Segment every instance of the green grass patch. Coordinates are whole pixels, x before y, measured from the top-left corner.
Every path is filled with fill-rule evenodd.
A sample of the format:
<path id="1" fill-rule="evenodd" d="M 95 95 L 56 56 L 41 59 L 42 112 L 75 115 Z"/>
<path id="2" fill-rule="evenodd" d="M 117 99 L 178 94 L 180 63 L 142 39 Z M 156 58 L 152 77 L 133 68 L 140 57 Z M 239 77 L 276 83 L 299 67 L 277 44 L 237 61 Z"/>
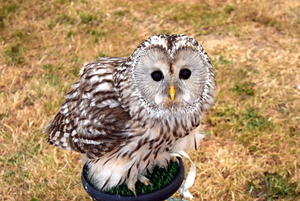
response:
<path id="1" fill-rule="evenodd" d="M 242 118 L 245 123 L 246 121 L 246 128 L 250 130 L 255 129 L 261 131 L 271 126 L 272 124 L 267 118 L 263 116 L 258 114 L 254 109 L 249 109 L 243 113 L 243 118 Z"/>
<path id="2" fill-rule="evenodd" d="M 81 23 L 86 24 L 90 22 L 94 19 L 94 16 L 92 14 L 86 13 L 81 13 L 79 14 L 81 21 Z"/>
<path id="3" fill-rule="evenodd" d="M 86 33 L 90 36 L 90 43 L 93 44 L 97 44 L 99 42 L 100 38 L 102 38 L 106 36 L 106 32 L 105 30 L 101 28 L 95 29 L 88 29 L 90 28 L 86 29 Z"/>
<path id="4" fill-rule="evenodd" d="M 232 107 L 232 108 L 228 107 L 214 112 L 213 117 L 214 117 L 220 121 L 227 122 L 231 122 L 232 128 L 238 129 L 236 130 L 240 132 L 243 131 L 251 131 L 253 130 L 262 131 L 265 129 L 269 128 L 272 124 L 267 118 L 263 116 L 256 112 L 256 110 L 252 108 L 250 108 L 246 110 L 237 110 L 236 108 Z"/>
<path id="5" fill-rule="evenodd" d="M 0 28 L 4 28 L 6 26 L 6 22 L 5 21 L 10 15 L 15 13 L 19 7 L 19 5 L 18 5 L 14 2 L 10 3 L 6 5 L 3 5 L 0 9 Z"/>
<path id="6" fill-rule="evenodd" d="M 224 69 L 229 67 L 233 64 L 235 63 L 233 61 L 226 58 L 226 57 L 222 55 L 220 56 L 216 57 L 218 58 L 213 58 L 212 60 L 212 64 L 214 71 L 215 69 L 215 74 L 218 75 L 220 70 L 220 69 Z M 232 71 L 231 73 L 233 73 Z"/>
<path id="7" fill-rule="evenodd" d="M 300 193 L 297 182 L 292 182 L 291 183 L 289 174 L 287 172 L 282 175 L 281 175 L 277 173 L 265 173 L 264 176 L 258 178 L 252 179 L 253 180 L 247 182 L 247 185 L 248 191 L 252 197 L 256 198 L 260 198 L 260 200 L 262 200 L 271 201 L 280 199 L 289 200 L 296 200 L 296 198 L 300 199 Z"/>
<path id="8" fill-rule="evenodd" d="M 56 73 L 64 67 L 60 66 L 56 66 L 51 64 L 43 64 L 42 67 L 46 72 L 46 74 L 54 74 Z"/>
<path id="9" fill-rule="evenodd" d="M 24 63 L 25 61 L 24 53 L 25 49 L 25 48 L 22 44 L 18 43 L 14 44 L 13 44 L 7 47 L 5 51 L 6 61 L 8 65 L 19 65 Z"/>
<path id="10" fill-rule="evenodd" d="M 239 132 L 239 135 L 237 135 L 236 140 L 238 143 L 242 144 L 249 149 L 250 152 L 254 152 L 258 150 L 258 147 L 254 144 L 252 143 L 256 141 L 255 139 L 260 137 L 260 136 L 264 135 L 265 132 L 269 132 L 273 127 L 272 128 L 273 123 L 271 122 L 265 117 L 259 114 L 252 108 L 248 109 L 248 110 L 241 112 L 237 119 L 236 124 L 237 132 Z"/>
<path id="11" fill-rule="evenodd" d="M 67 38 L 71 38 L 75 35 L 77 34 L 75 32 L 71 30 L 71 32 L 70 30 L 67 34 Z"/>
<path id="12" fill-rule="evenodd" d="M 230 14 L 235 10 L 234 7 L 235 6 L 229 5 L 225 5 L 223 9 L 225 13 Z"/>
<path id="13" fill-rule="evenodd" d="M 29 200 L 31 201 L 38 201 L 40 200 L 36 198 L 32 198 L 32 199 Z"/>
<path id="14" fill-rule="evenodd" d="M 100 24 L 102 22 L 101 13 L 97 13 L 97 15 L 95 14 L 79 11 L 78 10 L 78 14 L 79 16 L 81 21 L 79 22 L 82 24 L 91 24 L 91 26 L 95 26 Z"/>
<path id="15" fill-rule="evenodd" d="M 29 38 L 28 34 L 25 32 L 23 31 L 25 30 L 17 30 L 15 34 L 15 37 L 18 38 L 19 41 L 24 42 L 28 42 Z"/>
<path id="16" fill-rule="evenodd" d="M 0 113 L 0 121 L 5 118 L 8 117 L 9 117 L 9 113 L 8 109 L 5 110 Z"/>
<path id="17" fill-rule="evenodd" d="M 123 11 L 118 11 L 114 12 L 114 16 L 115 15 L 119 17 L 123 17 L 131 13 L 130 12 L 129 10 L 121 10 Z"/>
<path id="18" fill-rule="evenodd" d="M 56 15 L 56 16 L 49 25 L 50 30 L 51 29 L 58 24 L 63 25 L 63 24 L 70 25 L 74 25 L 77 23 L 77 19 L 73 16 L 70 16 L 65 13 L 63 13 Z"/>
<path id="19" fill-rule="evenodd" d="M 242 96 L 254 96 L 255 92 L 253 88 L 255 84 L 254 83 L 250 83 L 246 82 L 245 83 L 237 84 L 233 85 L 235 86 L 231 88 L 228 90 L 235 92 L 237 95 Z"/>
<path id="20" fill-rule="evenodd" d="M 227 59 L 226 57 L 221 55 L 216 62 L 217 62 L 222 65 L 229 65 L 235 63 L 232 61 Z"/>

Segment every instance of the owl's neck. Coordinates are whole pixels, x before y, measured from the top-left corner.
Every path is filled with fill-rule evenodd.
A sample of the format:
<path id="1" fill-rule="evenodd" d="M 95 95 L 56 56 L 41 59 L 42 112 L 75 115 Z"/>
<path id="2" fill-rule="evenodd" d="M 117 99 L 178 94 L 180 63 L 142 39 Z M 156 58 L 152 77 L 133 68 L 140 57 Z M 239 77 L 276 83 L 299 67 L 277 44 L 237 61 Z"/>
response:
<path id="1" fill-rule="evenodd" d="M 153 108 L 139 107 L 128 108 L 129 112 L 133 122 L 134 123 L 145 128 L 151 128 L 155 127 L 160 128 L 155 132 L 160 133 L 167 133 L 171 134 L 176 138 L 180 138 L 190 134 L 188 133 L 198 127 L 203 117 L 204 112 L 200 110 L 202 108 L 192 110 L 188 110 L 184 113 L 181 111 L 173 110 L 175 111 L 163 110 L 158 110 L 157 108 L 151 109 Z"/>

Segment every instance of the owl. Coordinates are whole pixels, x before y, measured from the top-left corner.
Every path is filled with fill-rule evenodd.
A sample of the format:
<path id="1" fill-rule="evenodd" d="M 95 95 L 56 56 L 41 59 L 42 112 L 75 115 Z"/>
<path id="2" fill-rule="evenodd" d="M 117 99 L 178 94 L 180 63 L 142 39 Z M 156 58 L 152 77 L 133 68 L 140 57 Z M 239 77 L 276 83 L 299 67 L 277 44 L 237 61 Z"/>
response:
<path id="1" fill-rule="evenodd" d="M 82 153 L 86 158 L 89 170 L 88 177 L 99 190 L 106 190 L 119 185 L 125 183 L 131 191 L 135 192 L 135 182 L 140 181 L 146 185 L 150 184 L 147 176 L 155 166 L 166 167 L 171 159 L 172 152 L 197 148 L 204 135 L 200 134 L 200 125 L 205 113 L 212 105 L 214 101 L 216 87 L 213 69 L 208 55 L 200 44 L 194 39 L 184 35 L 158 35 L 149 38 L 141 43 L 129 57 L 102 57 L 84 66 L 82 70 L 80 80 L 72 84 L 72 90 L 65 95 L 65 102 L 61 105 L 60 110 L 45 128 L 48 143 L 57 147 Z"/>

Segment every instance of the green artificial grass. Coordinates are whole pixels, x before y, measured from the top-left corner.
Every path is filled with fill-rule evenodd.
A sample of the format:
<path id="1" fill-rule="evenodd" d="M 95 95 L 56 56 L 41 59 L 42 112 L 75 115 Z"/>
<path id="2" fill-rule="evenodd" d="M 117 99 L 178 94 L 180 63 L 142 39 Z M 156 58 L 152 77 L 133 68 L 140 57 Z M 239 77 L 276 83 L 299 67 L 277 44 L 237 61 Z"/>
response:
<path id="1" fill-rule="evenodd" d="M 136 195 L 139 195 L 148 193 L 161 189 L 172 181 L 176 175 L 179 169 L 179 164 L 178 162 L 170 161 L 169 165 L 165 168 L 161 168 L 155 167 L 152 174 L 145 176 L 149 179 L 150 183 L 148 186 L 139 181 L 135 184 L 136 190 Z M 134 195 L 132 191 L 128 189 L 126 184 L 123 184 L 103 192 L 116 195 L 127 196 L 134 196 Z"/>

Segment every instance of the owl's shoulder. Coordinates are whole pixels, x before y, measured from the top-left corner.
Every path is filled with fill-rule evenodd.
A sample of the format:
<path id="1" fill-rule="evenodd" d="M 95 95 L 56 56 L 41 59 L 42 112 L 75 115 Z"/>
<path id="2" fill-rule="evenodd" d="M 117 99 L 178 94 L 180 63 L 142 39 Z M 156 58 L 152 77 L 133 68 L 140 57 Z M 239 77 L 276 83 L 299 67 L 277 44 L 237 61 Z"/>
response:
<path id="1" fill-rule="evenodd" d="M 129 57 L 100 57 L 96 60 L 85 63 L 81 70 L 80 75 L 84 74 L 85 73 L 90 73 L 95 69 L 100 68 L 104 69 L 105 68 L 109 70 L 109 69 L 113 70 L 124 63 L 128 58 Z"/>
<path id="2" fill-rule="evenodd" d="M 89 106 L 104 107 L 106 106 L 113 107 L 117 106 L 117 95 L 115 90 L 114 75 L 118 67 L 126 61 L 127 57 L 100 57 L 99 59 L 88 63 L 83 66 L 80 73 L 80 79 L 71 86 L 72 90 L 65 95 L 66 100 L 66 104 L 68 104 L 74 100 L 76 104 L 77 103 L 84 99 L 84 102 L 88 102 Z"/>

